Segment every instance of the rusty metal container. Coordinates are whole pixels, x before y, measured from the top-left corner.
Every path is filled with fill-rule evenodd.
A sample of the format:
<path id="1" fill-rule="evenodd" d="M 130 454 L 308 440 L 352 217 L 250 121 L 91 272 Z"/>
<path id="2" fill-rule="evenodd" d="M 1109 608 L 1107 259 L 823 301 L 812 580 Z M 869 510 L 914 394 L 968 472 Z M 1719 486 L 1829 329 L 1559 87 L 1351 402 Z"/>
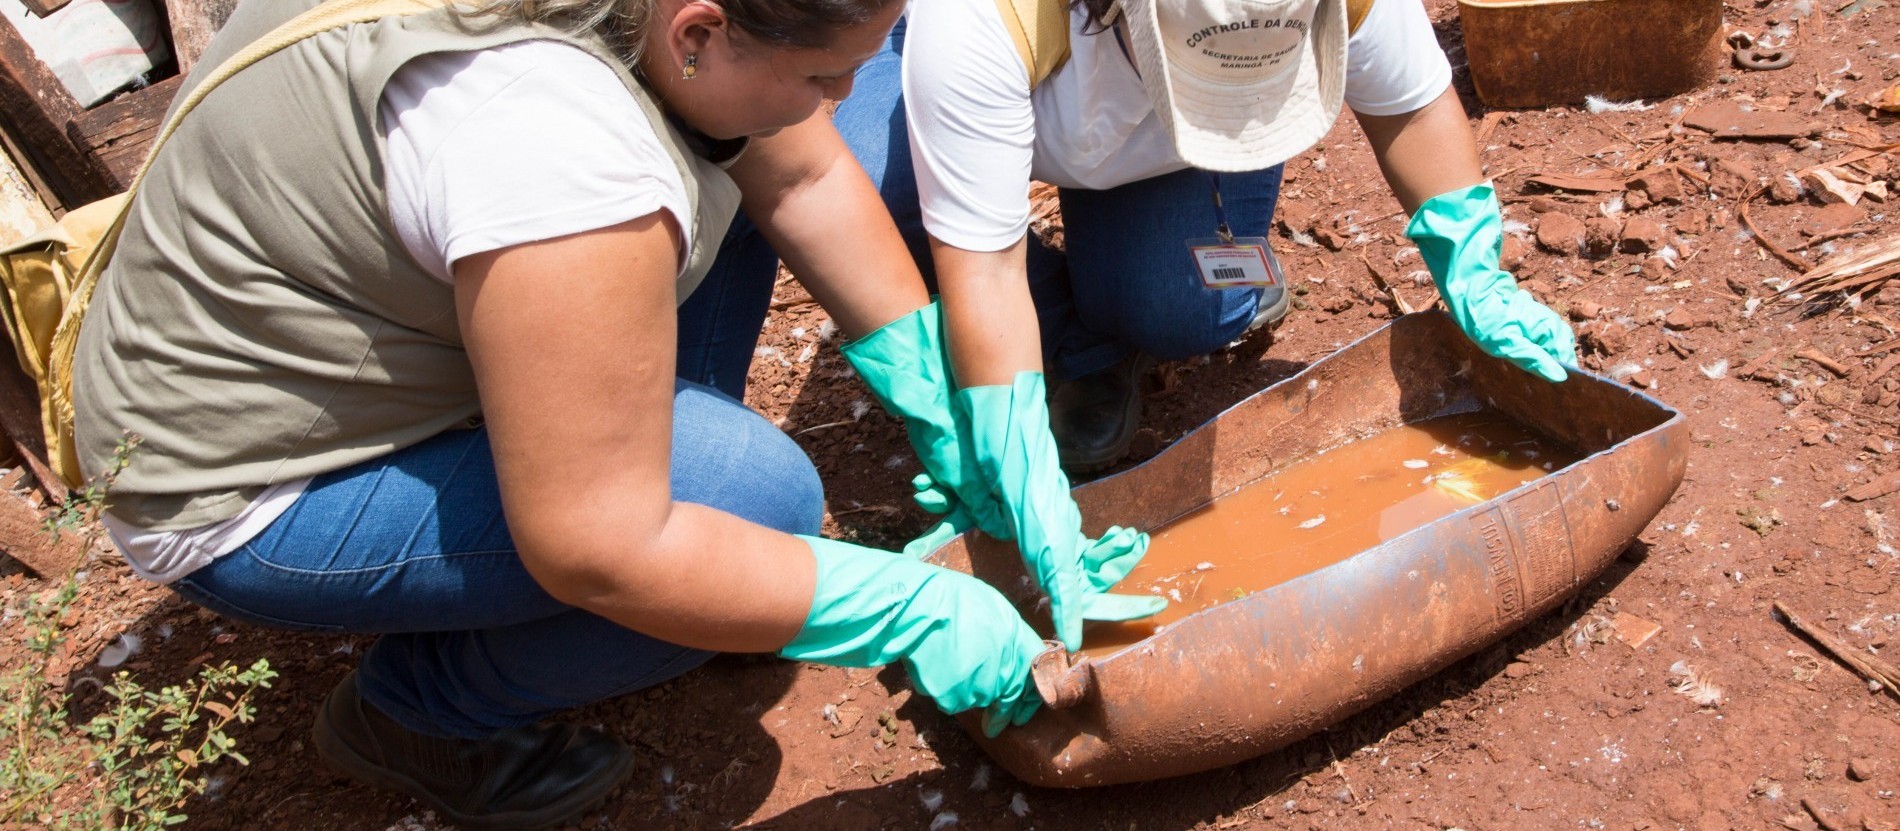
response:
<path id="1" fill-rule="evenodd" d="M 1458 0 L 1471 75 L 1479 97 L 1488 105 L 1499 107 L 1532 107 L 1581 102 L 1589 94 L 1616 101 L 1663 97 L 1685 92 L 1711 81 L 1723 65 L 1722 0 Z"/>
<path id="2" fill-rule="evenodd" d="M 1581 452 L 1580 462 L 1400 536 L 1331 566 L 1178 621 L 1148 639 L 1086 664 L 1085 677 L 1070 679 L 1067 708 L 1046 707 L 1029 724 L 988 740 L 972 728 L 973 738 L 1016 777 L 1039 786 L 1079 787 L 1147 780 L 1207 770 L 1267 753 L 1329 726 L 1472 653 L 1558 605 L 1603 571 L 1663 507 L 1684 476 L 1689 436 L 1683 416 L 1652 398 L 1603 378 L 1579 372 L 1560 385 L 1547 384 L 1479 351 L 1442 312 L 1407 316 L 1237 404 L 1142 465 L 1075 489 L 1087 533 L 1098 534 L 1110 523 L 1155 529 L 1290 462 L 1406 422 L 1491 407 Z M 1027 610 L 1037 599 L 1012 546 L 972 531 L 940 547 L 928 559 L 982 576 Z"/>

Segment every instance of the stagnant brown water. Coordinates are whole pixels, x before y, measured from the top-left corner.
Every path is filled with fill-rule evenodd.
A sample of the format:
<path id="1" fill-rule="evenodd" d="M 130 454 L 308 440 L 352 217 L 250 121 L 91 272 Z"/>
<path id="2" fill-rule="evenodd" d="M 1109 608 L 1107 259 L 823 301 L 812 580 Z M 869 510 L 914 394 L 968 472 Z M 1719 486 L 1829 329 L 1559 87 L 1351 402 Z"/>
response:
<path id="1" fill-rule="evenodd" d="M 1128 593 L 1156 593 L 1170 598 L 1169 608 L 1152 618 L 1138 622 L 1089 624 L 1084 637 L 1085 653 L 1104 656 L 1188 615 L 1323 568 L 1418 527 L 1536 479 L 1576 461 L 1577 455 L 1493 411 L 1439 417 L 1398 427 L 1291 464 L 1151 533 L 1152 546 L 1141 564 L 1114 591 Z"/>

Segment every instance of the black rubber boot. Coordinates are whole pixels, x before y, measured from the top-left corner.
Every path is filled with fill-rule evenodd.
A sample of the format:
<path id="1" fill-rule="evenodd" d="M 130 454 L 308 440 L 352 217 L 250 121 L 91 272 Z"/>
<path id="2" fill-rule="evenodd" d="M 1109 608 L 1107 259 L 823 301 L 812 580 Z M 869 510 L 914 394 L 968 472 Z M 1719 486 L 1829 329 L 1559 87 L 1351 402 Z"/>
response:
<path id="1" fill-rule="evenodd" d="M 316 718 L 312 739 L 320 757 L 338 771 L 363 782 L 407 794 L 431 806 L 442 818 L 466 829 L 541 829 L 556 826 L 602 801 L 632 770 L 633 753 L 629 748 L 608 736 L 563 724 L 534 725 L 506 730 L 484 739 L 441 738 L 410 731 L 360 699 L 354 671 L 329 696 Z"/>
<path id="2" fill-rule="evenodd" d="M 1091 473 L 1110 467 L 1125 457 L 1141 420 L 1140 380 L 1153 361 L 1138 351 L 1109 368 L 1073 380 L 1056 382 L 1048 395 L 1051 424 L 1061 464 L 1066 471 L 1079 474 Z"/>

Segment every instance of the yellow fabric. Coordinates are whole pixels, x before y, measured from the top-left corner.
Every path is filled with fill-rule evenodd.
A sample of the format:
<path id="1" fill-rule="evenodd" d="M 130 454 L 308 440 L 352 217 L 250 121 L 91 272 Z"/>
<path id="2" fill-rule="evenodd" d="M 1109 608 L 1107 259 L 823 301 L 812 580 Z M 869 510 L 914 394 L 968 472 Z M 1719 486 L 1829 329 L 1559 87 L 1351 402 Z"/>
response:
<path id="1" fill-rule="evenodd" d="M 1372 7 L 1374 0 L 1346 0 L 1348 31 L 1349 37 L 1357 31 Z"/>
<path id="2" fill-rule="evenodd" d="M 1029 86 L 1033 90 L 1066 61 L 1070 54 L 1068 15 L 1071 0 L 995 0 L 1005 27 L 1009 33 L 1028 72 Z M 1369 12 L 1375 0 L 1346 0 L 1348 35 L 1356 32 Z"/>
<path id="3" fill-rule="evenodd" d="M 425 12 L 442 6 L 449 0 L 330 0 L 291 20 L 220 65 L 183 100 L 175 104 L 127 192 L 80 207 L 37 235 L 0 251 L 0 282 L 4 282 L 4 305 L 0 313 L 19 358 L 20 366 L 38 385 L 49 463 L 69 487 L 80 487 L 86 478 L 79 467 L 74 444 L 71 372 L 79 329 L 99 276 L 113 252 L 133 198 L 153 158 L 183 118 L 217 85 L 247 66 L 302 39 L 341 26 L 387 17 Z"/>
<path id="4" fill-rule="evenodd" d="M 65 477 L 66 471 L 78 468 L 71 437 L 70 421 L 61 423 L 51 405 L 55 384 L 48 370 L 55 338 L 87 260 L 119 216 L 129 196 L 121 194 L 80 207 L 36 235 L 0 251 L 0 289 L 4 289 L 4 302 L 0 302 L 0 313 L 20 367 L 36 385 L 41 406 L 42 427 L 52 468 Z"/>
<path id="5" fill-rule="evenodd" d="M 1068 0 L 995 0 L 1003 21 L 1027 69 L 1031 90 L 1064 63 L 1069 56 Z"/>

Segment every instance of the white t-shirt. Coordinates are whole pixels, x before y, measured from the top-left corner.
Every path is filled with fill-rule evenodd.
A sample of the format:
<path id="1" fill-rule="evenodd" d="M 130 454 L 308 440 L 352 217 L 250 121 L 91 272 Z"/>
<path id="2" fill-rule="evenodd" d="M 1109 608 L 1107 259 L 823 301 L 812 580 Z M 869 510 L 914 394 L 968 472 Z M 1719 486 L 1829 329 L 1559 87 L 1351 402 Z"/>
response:
<path id="1" fill-rule="evenodd" d="M 1025 66 L 1004 26 L 994 0 L 923 0 L 910 4 L 902 74 L 910 137 L 925 228 L 941 241 L 966 250 L 995 252 L 1018 242 L 1028 227 L 1027 183 L 1032 179 L 1064 187 L 1102 190 L 1188 168 L 1178 154 L 1113 32 L 1083 35 L 1087 12 L 1078 5 L 1070 11 L 1070 58 L 1031 92 Z M 1370 115 L 1392 115 L 1415 111 L 1437 98 L 1450 84 L 1451 70 L 1419 0 L 1377 0 L 1348 43 L 1345 101 L 1354 111 Z"/>
<path id="2" fill-rule="evenodd" d="M 693 228 L 684 183 L 660 136 L 614 71 L 586 52 L 558 41 L 530 40 L 482 51 L 426 55 L 404 65 L 387 84 L 378 110 L 385 137 L 385 186 L 392 227 L 406 250 L 425 270 L 448 283 L 458 259 L 515 245 L 616 225 L 661 210 L 671 212 L 682 235 L 682 269 Z M 236 517 L 211 525 L 174 532 L 149 532 L 105 515 L 103 524 L 136 573 L 160 583 L 169 583 L 247 543 L 289 509 L 310 482 L 305 479 L 274 485 Z"/>

